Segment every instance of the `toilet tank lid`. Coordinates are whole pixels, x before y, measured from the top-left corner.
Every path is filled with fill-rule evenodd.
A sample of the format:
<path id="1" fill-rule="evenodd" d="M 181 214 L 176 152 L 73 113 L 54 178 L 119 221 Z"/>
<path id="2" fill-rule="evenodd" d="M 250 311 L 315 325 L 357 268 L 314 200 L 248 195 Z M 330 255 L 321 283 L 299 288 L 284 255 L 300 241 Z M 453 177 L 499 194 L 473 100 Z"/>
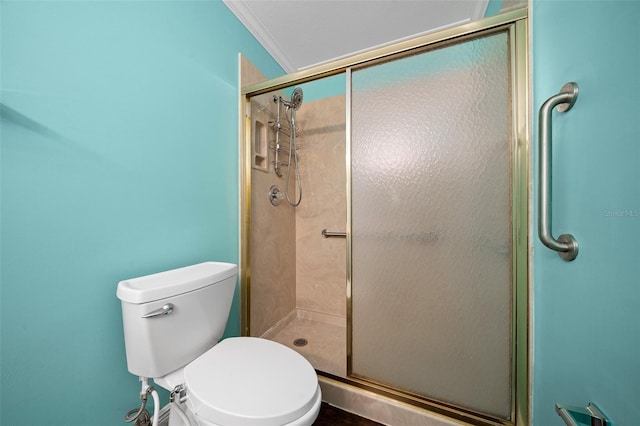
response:
<path id="1" fill-rule="evenodd" d="M 214 284 L 236 275 L 238 271 L 237 265 L 223 262 L 205 262 L 194 265 L 126 280 L 119 282 L 117 289 L 117 296 L 121 301 L 136 304 L 140 304 L 162 299 L 192 291 Z"/>

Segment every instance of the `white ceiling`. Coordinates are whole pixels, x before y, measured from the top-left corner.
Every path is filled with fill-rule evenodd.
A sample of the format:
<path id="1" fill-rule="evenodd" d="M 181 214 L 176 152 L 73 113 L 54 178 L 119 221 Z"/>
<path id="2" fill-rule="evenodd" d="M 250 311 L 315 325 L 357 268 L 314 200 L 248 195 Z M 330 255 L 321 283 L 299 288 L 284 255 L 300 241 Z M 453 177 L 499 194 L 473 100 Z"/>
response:
<path id="1" fill-rule="evenodd" d="M 483 17 L 489 0 L 223 0 L 227 6 L 249 30 L 282 67 L 287 72 L 292 72 L 377 47 Z"/>

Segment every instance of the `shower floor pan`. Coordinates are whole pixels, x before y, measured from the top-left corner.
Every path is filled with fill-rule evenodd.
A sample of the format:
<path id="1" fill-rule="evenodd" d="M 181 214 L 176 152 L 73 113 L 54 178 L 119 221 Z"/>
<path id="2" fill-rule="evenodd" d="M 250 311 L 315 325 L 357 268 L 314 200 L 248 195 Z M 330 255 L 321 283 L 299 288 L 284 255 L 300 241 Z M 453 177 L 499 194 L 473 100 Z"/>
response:
<path id="1" fill-rule="evenodd" d="M 283 344 L 303 355 L 313 366 L 317 370 L 341 377 L 346 377 L 346 319 L 339 317 L 324 314 L 320 314 L 302 310 L 297 310 L 296 314 L 289 321 L 264 335 L 263 337 Z M 304 339 L 308 342 L 302 346 L 300 339 Z M 294 344 L 297 340 L 298 345 Z"/>

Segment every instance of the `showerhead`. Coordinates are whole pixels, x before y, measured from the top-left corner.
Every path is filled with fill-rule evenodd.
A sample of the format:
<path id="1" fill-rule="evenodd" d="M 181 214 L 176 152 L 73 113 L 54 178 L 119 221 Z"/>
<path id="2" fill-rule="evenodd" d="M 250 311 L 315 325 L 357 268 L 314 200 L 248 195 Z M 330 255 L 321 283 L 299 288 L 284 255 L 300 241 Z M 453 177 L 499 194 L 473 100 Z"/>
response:
<path id="1" fill-rule="evenodd" d="M 293 93 L 292 93 L 290 101 L 286 101 L 281 97 L 279 98 L 280 102 L 288 108 L 295 110 L 299 108 L 302 103 L 303 99 L 303 93 L 302 89 L 298 87 L 294 89 Z M 275 96 L 274 99 L 275 102 Z"/>
<path id="2" fill-rule="evenodd" d="M 301 105 L 303 101 L 303 93 L 302 88 L 298 87 L 296 88 L 295 88 L 292 94 L 290 102 L 290 106 L 293 110 L 297 110 Z"/>

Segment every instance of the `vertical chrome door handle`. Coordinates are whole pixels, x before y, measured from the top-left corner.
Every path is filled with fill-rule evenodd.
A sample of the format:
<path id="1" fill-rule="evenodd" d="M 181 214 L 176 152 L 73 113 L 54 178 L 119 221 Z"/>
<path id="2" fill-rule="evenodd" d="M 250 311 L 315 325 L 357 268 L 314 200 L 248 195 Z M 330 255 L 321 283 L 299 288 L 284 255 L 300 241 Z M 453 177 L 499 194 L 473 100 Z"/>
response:
<path id="1" fill-rule="evenodd" d="M 557 106 L 558 112 L 566 112 L 575 104 L 578 94 L 578 84 L 571 82 L 564 85 L 559 93 L 546 100 L 541 107 L 539 113 L 539 160 L 538 167 L 539 179 L 538 228 L 539 237 L 542 243 L 549 248 L 558 252 L 559 256 L 566 261 L 573 261 L 578 256 L 578 243 L 571 234 L 561 234 L 556 241 L 552 234 L 551 205 L 551 155 L 552 133 L 552 109 Z"/>

